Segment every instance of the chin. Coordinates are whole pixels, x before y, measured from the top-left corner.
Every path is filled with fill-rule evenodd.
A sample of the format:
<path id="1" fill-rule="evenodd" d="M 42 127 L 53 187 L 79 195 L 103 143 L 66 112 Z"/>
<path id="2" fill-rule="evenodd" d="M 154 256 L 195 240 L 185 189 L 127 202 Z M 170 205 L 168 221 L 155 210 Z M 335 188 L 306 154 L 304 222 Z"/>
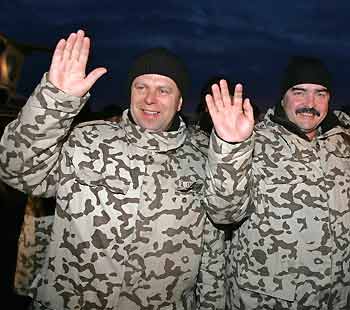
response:
<path id="1" fill-rule="evenodd" d="M 144 127 L 143 125 L 143 128 L 149 131 L 154 132 L 158 132 L 163 130 L 159 128 L 154 126 L 149 126 L 145 125 Z"/>

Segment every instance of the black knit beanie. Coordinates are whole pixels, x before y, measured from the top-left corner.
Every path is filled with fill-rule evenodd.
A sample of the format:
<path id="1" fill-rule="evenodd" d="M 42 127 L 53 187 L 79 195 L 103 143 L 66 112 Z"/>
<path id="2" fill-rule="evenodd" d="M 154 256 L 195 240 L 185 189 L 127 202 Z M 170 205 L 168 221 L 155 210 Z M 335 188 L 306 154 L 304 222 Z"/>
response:
<path id="1" fill-rule="evenodd" d="M 137 77 L 144 74 L 157 74 L 162 75 L 168 77 L 174 81 L 179 89 L 182 97 L 185 97 L 188 89 L 189 83 L 189 78 L 187 69 L 183 62 L 174 54 L 168 50 L 164 48 L 154 48 L 147 51 L 135 59 L 134 63 L 132 65 L 128 75 L 128 88 L 130 92 L 132 81 Z"/>
<path id="2" fill-rule="evenodd" d="M 287 66 L 282 79 L 281 88 L 281 97 L 283 97 L 288 90 L 295 85 L 308 83 L 321 85 L 327 88 L 328 91 L 331 92 L 331 77 L 330 73 L 320 59 L 312 57 L 295 56 L 292 57 Z"/>

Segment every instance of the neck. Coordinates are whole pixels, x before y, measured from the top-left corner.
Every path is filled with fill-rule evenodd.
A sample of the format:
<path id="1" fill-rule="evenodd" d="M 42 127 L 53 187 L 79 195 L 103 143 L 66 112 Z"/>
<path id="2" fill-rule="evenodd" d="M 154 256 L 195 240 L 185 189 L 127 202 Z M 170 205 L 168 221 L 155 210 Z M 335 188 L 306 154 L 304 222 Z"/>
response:
<path id="1" fill-rule="evenodd" d="M 317 130 L 313 130 L 312 132 L 305 133 L 305 134 L 308 138 L 311 142 L 314 138 L 315 138 L 317 134 Z"/>

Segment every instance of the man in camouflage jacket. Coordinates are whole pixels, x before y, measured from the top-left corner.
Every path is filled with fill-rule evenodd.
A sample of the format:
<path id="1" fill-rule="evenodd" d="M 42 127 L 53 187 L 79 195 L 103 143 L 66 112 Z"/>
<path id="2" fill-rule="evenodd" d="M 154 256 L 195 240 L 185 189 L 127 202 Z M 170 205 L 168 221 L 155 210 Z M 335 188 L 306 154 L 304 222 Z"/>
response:
<path id="1" fill-rule="evenodd" d="M 9 125 L 1 141 L 0 171 L 2 179 L 16 188 L 34 195 L 55 196 L 57 202 L 51 238 L 44 265 L 32 284 L 33 309 L 197 309 L 223 309 L 223 233 L 213 229 L 202 206 L 205 171 L 205 155 L 190 136 L 182 119 L 178 116 L 187 82 L 186 70 L 175 56 L 163 49 L 152 50 L 138 58 L 130 72 L 131 104 L 119 123 L 98 121 L 80 124 L 71 130 L 71 123 L 89 97 L 88 91 L 99 77 L 106 72 L 106 68 L 97 68 L 85 77 L 85 69 L 89 51 L 89 40 L 81 30 L 58 42 L 49 72 L 45 75 L 16 120 Z M 201 270 L 196 294 L 196 284 L 204 244 L 210 251 Z"/>
<path id="2" fill-rule="evenodd" d="M 253 133 L 252 111 L 248 101 L 241 105 L 229 99 L 225 82 L 213 86 L 215 94 L 207 97 L 209 109 L 215 124 L 222 123 L 222 128 L 216 127 L 216 133 L 212 135 L 208 169 L 209 174 L 215 182 L 207 182 L 211 193 L 208 211 L 215 222 L 237 222 L 240 226 L 234 233 L 230 254 L 231 262 L 227 275 L 230 281 L 229 304 L 232 309 L 350 309 L 350 144 L 349 117 L 342 113 L 328 112 L 331 89 L 330 74 L 319 59 L 304 57 L 294 57 L 288 65 L 282 83 L 281 102 L 275 108 L 268 111 L 263 122 L 257 125 Z"/>

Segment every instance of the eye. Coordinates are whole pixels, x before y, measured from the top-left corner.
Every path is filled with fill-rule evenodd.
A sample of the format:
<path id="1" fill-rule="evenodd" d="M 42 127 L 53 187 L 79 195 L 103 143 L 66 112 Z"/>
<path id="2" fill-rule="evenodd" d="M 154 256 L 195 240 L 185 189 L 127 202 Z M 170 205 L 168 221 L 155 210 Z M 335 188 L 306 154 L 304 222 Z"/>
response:
<path id="1" fill-rule="evenodd" d="M 170 90 L 168 88 L 162 87 L 159 89 L 160 94 L 165 95 L 166 94 L 170 94 Z"/>
<path id="2" fill-rule="evenodd" d="M 323 91 L 319 92 L 318 91 L 317 96 L 321 98 L 326 98 L 327 96 L 327 92 Z"/>
<path id="3" fill-rule="evenodd" d="M 304 91 L 302 90 L 294 90 L 293 93 L 294 96 L 303 96 L 304 95 Z"/>
<path id="4" fill-rule="evenodd" d="M 145 89 L 145 85 L 141 84 L 135 84 L 134 88 L 138 91 L 143 91 Z"/>

